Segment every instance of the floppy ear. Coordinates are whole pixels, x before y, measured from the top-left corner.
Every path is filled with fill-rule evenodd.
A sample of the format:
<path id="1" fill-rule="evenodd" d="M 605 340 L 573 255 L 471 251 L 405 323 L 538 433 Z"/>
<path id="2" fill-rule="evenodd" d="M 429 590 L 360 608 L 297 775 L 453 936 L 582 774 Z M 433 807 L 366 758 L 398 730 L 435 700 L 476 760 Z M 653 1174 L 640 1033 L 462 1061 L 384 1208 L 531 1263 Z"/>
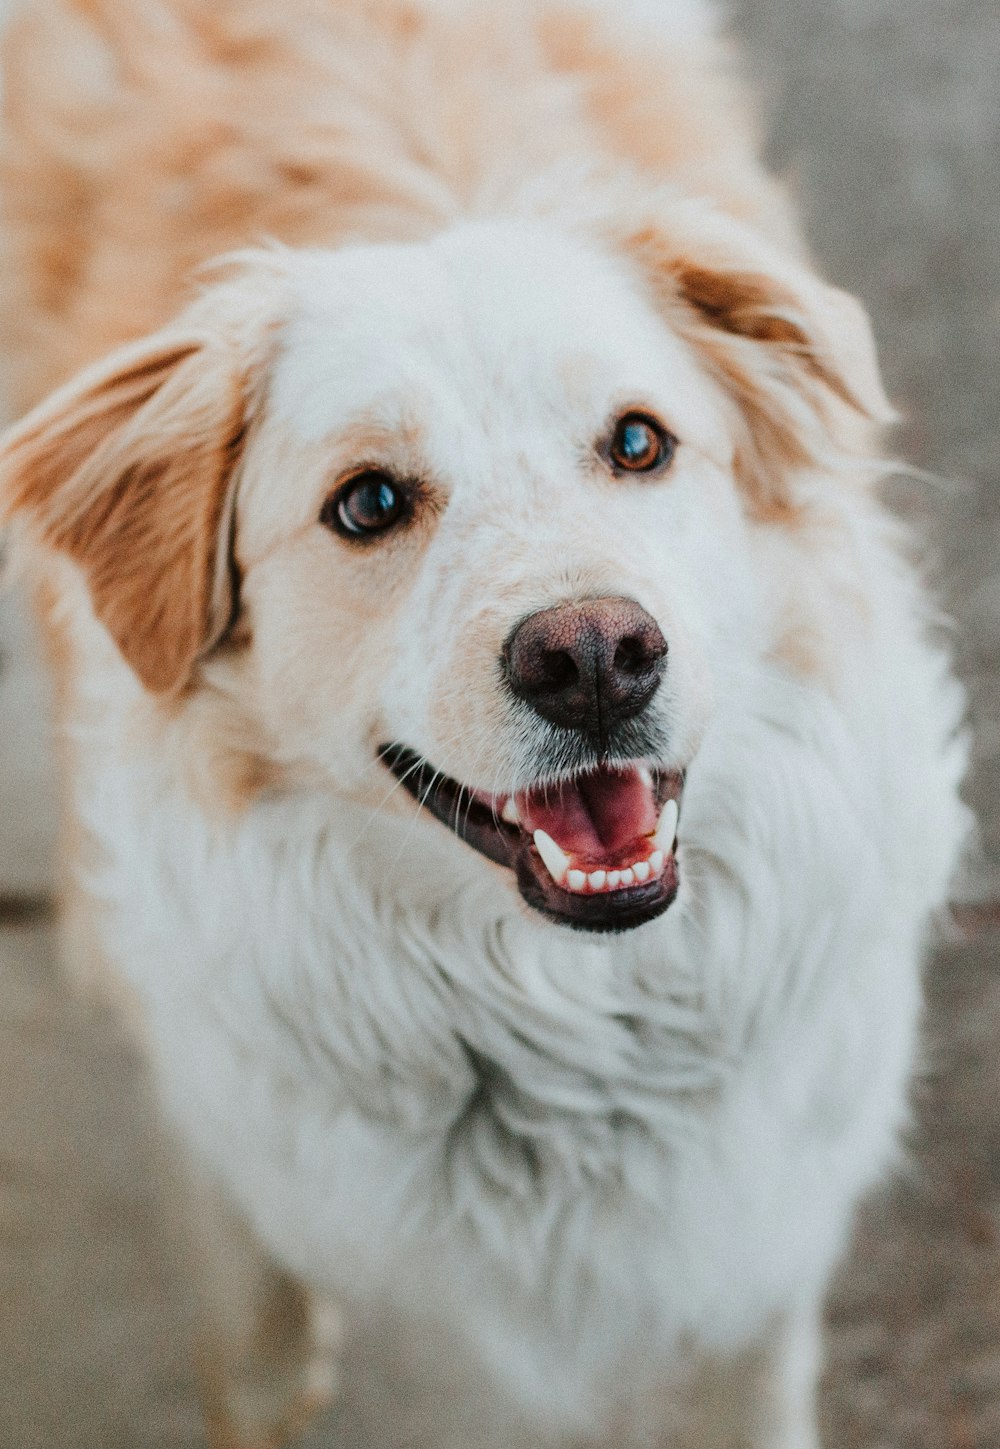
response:
<path id="1" fill-rule="evenodd" d="M 236 582 L 230 547 L 236 476 L 260 372 L 260 350 L 247 349 L 247 310 L 238 327 L 221 325 L 205 299 L 177 323 L 148 339 L 129 345 L 87 370 L 40 405 L 0 441 L 0 513 L 22 519 L 36 540 L 70 557 L 84 574 L 96 613 L 147 690 L 161 694 L 179 690 L 188 680 L 196 660 L 224 635 L 236 605 Z"/>
<path id="2" fill-rule="evenodd" d="M 651 278 L 676 327 L 694 343 L 711 370 L 740 404 L 747 429 L 738 446 L 737 466 L 753 498 L 764 510 L 786 504 L 781 477 L 788 467 L 829 464 L 833 453 L 872 454 L 874 425 L 891 423 L 896 416 L 883 388 L 871 328 L 863 306 L 850 295 L 820 281 L 798 257 L 780 249 L 750 227 L 699 202 L 678 201 L 634 231 L 625 245 Z"/>

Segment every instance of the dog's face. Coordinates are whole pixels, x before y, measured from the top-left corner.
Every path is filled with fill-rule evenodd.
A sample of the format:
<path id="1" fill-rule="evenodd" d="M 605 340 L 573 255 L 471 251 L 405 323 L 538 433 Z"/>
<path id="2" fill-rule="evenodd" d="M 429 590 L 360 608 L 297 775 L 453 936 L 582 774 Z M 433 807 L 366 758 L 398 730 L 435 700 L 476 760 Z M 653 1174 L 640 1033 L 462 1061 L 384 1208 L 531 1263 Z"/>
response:
<path id="1" fill-rule="evenodd" d="M 376 754 L 436 817 L 493 861 L 513 868 L 524 897 L 554 917 L 594 929 L 634 923 L 662 910 L 677 889 L 672 848 L 682 776 L 704 725 L 712 688 L 707 656 L 745 626 L 748 580 L 738 574 L 740 521 L 722 400 L 622 266 L 537 228 L 472 226 L 417 248 L 373 248 L 306 259 L 295 269 L 296 306 L 275 363 L 263 429 L 273 440 L 250 459 L 240 492 L 238 551 L 265 712 L 272 731 L 352 788 L 366 781 Z"/>
<path id="2" fill-rule="evenodd" d="M 760 472 L 808 449 L 802 419 L 782 420 L 775 388 L 793 389 L 824 434 L 851 388 L 836 374 L 821 317 L 816 342 L 784 293 L 780 308 L 756 271 L 732 293 L 732 265 L 676 273 L 672 302 L 650 274 L 658 259 L 591 245 L 537 224 L 466 224 L 425 244 L 275 256 L 207 295 L 178 327 L 87 374 L 27 420 L 8 443 L 7 487 L 47 542 L 80 562 L 100 618 L 148 689 L 182 703 L 220 669 L 282 766 L 304 766 L 343 793 L 381 805 L 396 780 L 420 802 L 428 830 L 448 829 L 487 860 L 508 870 L 525 900 L 554 920 L 588 930 L 624 929 L 656 917 L 678 889 L 675 841 L 684 780 L 720 688 L 731 688 L 739 663 L 765 647 L 749 528 L 783 526 L 784 501 L 762 495 Z M 218 650 L 237 615 L 240 647 Z"/>

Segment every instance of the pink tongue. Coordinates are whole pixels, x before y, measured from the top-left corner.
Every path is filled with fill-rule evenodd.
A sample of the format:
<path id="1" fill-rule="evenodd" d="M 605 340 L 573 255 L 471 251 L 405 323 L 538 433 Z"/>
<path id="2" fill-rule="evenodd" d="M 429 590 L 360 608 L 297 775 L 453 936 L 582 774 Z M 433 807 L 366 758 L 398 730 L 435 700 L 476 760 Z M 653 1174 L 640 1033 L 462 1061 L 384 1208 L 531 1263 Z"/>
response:
<path id="1" fill-rule="evenodd" d="M 544 830 L 567 854 L 593 860 L 604 860 L 653 832 L 658 818 L 652 786 L 633 768 L 624 770 L 600 769 L 562 784 L 518 793 L 515 798 L 523 827 L 531 834 L 538 829 Z"/>

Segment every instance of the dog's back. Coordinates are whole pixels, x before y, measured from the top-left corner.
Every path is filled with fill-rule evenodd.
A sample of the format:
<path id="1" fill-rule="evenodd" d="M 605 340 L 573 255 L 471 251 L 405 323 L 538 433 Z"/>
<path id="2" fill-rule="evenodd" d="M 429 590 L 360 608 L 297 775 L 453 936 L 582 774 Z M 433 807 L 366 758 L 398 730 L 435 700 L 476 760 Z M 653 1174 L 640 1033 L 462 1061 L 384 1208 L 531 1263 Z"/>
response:
<path id="1" fill-rule="evenodd" d="M 269 237 L 293 245 L 330 245 L 355 236 L 396 240 L 424 237 L 455 216 L 517 205 L 526 188 L 570 194 L 599 155 L 610 172 L 633 169 L 638 181 L 671 179 L 772 231 L 789 232 L 782 200 L 755 160 L 741 97 L 720 71 L 718 49 L 701 6 L 692 3 L 560 6 L 533 0 L 494 6 L 483 0 L 288 0 L 277 6 L 266 0 L 102 0 L 43 0 L 16 18 L 5 40 L 5 115 L 0 186 L 5 214 L 4 363 L 16 409 L 32 403 L 82 363 L 160 324 L 178 304 L 199 262 Z"/>

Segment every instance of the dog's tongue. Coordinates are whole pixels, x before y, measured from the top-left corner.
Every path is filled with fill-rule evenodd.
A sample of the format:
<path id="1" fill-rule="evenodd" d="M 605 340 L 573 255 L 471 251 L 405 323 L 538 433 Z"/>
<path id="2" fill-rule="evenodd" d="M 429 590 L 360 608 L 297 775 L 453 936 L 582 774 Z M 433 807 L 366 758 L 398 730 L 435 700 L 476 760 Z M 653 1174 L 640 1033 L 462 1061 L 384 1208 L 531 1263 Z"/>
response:
<path id="1" fill-rule="evenodd" d="M 649 774 L 636 768 L 620 769 L 600 769 L 557 786 L 540 787 L 518 793 L 515 798 L 522 825 L 530 834 L 539 829 L 545 831 L 567 854 L 589 860 L 605 860 L 654 831 L 657 824 L 657 810 L 653 787 Z"/>

